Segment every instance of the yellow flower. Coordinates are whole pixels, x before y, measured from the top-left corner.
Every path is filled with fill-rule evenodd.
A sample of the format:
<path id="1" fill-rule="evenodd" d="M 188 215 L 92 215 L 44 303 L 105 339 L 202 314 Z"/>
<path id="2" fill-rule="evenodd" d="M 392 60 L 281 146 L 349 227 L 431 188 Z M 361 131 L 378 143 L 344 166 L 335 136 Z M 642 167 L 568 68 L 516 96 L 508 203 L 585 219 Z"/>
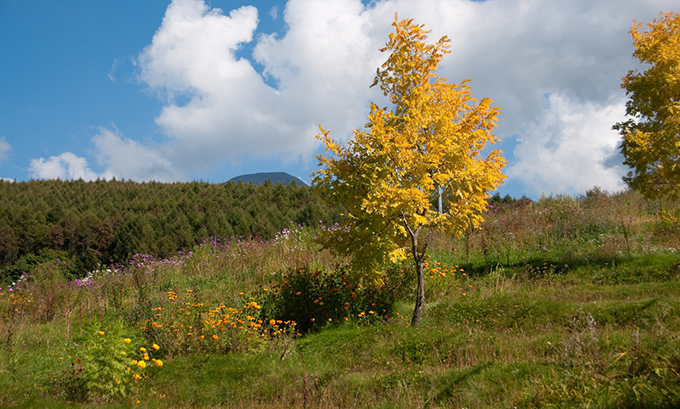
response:
<path id="1" fill-rule="evenodd" d="M 146 348 L 142 347 L 140 349 L 141 352 L 146 352 L 147 351 Z"/>
<path id="2" fill-rule="evenodd" d="M 137 379 L 135 380 L 141 379 L 141 376 L 135 373 L 132 375 L 133 379 Z"/>
<path id="3" fill-rule="evenodd" d="M 149 355 L 146 353 L 145 352 L 143 359 L 146 361 L 150 360 L 149 359 Z"/>
<path id="4" fill-rule="evenodd" d="M 137 360 L 132 360 L 131 363 L 132 365 L 136 365 L 137 364 Z"/>
<path id="5" fill-rule="evenodd" d="M 159 350 L 160 347 L 156 344 L 153 344 L 152 347 L 153 349 L 158 350 Z"/>
<path id="6" fill-rule="evenodd" d="M 274 325 L 276 324 L 276 321 L 273 319 L 272 318 L 269 322 L 269 324 L 273 326 Z"/>
<path id="7" fill-rule="evenodd" d="M 160 360 L 156 360 L 155 363 L 156 366 L 161 367 L 163 366 L 163 362 Z"/>
<path id="8" fill-rule="evenodd" d="M 126 352 L 122 351 L 121 350 L 121 355 L 126 356 L 127 355 Z"/>
<path id="9" fill-rule="evenodd" d="M 100 335 L 104 335 L 106 333 L 103 331 L 98 331 L 99 336 Z"/>
<path id="10" fill-rule="evenodd" d="M 129 338 L 125 338 L 124 341 L 126 343 L 130 343 L 131 341 L 131 339 Z"/>
<path id="11" fill-rule="evenodd" d="M 137 364 L 137 366 L 141 368 L 145 368 L 146 366 L 146 362 L 144 361 L 139 361 Z"/>

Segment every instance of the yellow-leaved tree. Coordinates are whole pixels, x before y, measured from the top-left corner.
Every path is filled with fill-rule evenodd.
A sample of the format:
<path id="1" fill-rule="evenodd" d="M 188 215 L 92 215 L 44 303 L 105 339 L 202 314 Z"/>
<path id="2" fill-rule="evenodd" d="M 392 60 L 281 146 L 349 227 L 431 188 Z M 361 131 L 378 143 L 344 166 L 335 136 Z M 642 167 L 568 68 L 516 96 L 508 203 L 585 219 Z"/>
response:
<path id="1" fill-rule="evenodd" d="M 328 200 L 345 205 L 348 212 L 345 224 L 326 237 L 326 245 L 343 254 L 352 256 L 352 268 L 365 274 L 375 273 L 390 260 L 404 259 L 409 251 L 414 261 L 417 278 L 417 296 L 411 324 L 416 327 L 421 320 L 425 299 L 424 261 L 428 243 L 420 238 L 425 228 L 437 228 L 459 236 L 469 226 L 477 227 L 483 220 L 482 214 L 486 207 L 487 192 L 501 185 L 505 178 L 501 171 L 506 163 L 499 150 L 483 153 L 487 144 L 498 141 L 492 133 L 499 109 L 491 106 L 492 101 L 485 98 L 478 102 L 472 96 L 466 80 L 459 84 L 450 84 L 434 72 L 448 50 L 450 41 L 444 37 L 434 44 L 426 44 L 428 31 L 408 20 L 398 21 L 395 15 L 394 30 L 382 52 L 390 52 L 388 59 L 378 70 L 373 86 L 378 85 L 393 106 L 380 108 L 373 104 L 364 130 L 355 130 L 353 137 L 345 147 L 329 137 L 329 131 L 322 128 L 318 138 L 325 144 L 326 155 L 317 155 L 321 169 L 313 174 L 313 184 Z M 442 215 L 431 206 L 431 197 L 441 191 L 450 205 Z"/>
<path id="2" fill-rule="evenodd" d="M 626 113 L 633 118 L 623 122 L 617 123 L 613 128 L 619 131 L 622 137 L 621 151 L 625 159 L 623 163 L 633 168 L 623 180 L 633 188 L 641 192 L 647 197 L 667 196 L 676 199 L 680 196 L 680 15 L 672 12 L 665 14 L 661 13 L 659 18 L 646 24 L 647 30 L 642 30 L 643 24 L 634 22 L 630 32 L 633 38 L 635 50 L 633 55 L 641 62 L 650 66 L 642 73 L 632 69 L 623 79 L 621 87 L 625 89 L 629 99 L 626 104 Z"/>

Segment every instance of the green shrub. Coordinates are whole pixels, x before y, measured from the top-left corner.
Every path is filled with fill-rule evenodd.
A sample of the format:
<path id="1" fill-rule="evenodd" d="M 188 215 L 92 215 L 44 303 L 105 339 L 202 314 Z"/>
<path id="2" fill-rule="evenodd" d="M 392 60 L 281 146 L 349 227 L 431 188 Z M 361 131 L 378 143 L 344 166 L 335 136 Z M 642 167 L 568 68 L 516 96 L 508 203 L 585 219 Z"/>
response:
<path id="1" fill-rule="evenodd" d="M 380 288 L 372 288 L 352 282 L 348 274 L 341 268 L 331 273 L 319 270 L 313 271 L 306 268 L 284 271 L 271 289 L 265 287 L 261 289 L 263 312 L 263 316 L 274 319 L 295 321 L 298 325 L 298 331 L 302 333 L 318 329 L 328 324 L 351 320 L 358 320 L 362 322 L 373 323 L 388 319 L 390 315 L 393 302 L 398 294 L 388 280 Z"/>
<path id="2" fill-rule="evenodd" d="M 69 258 L 67 253 L 62 251 L 57 251 L 50 249 L 42 249 L 35 254 L 28 254 L 23 256 L 12 265 L 6 267 L 0 270 L 0 284 L 5 283 L 15 282 L 23 275 L 31 275 L 38 266 L 48 263 L 54 264 L 60 271 L 62 275 L 68 279 L 72 279 L 80 277 L 78 270 L 74 262 Z"/>
<path id="3" fill-rule="evenodd" d="M 147 367 L 164 365 L 162 361 L 150 357 L 159 347 L 154 344 L 147 350 L 139 339 L 131 336 L 132 331 L 119 322 L 107 325 L 95 322 L 86 326 L 81 335 L 74 344 L 78 346 L 73 353 L 74 359 L 70 368 L 55 375 L 56 379 L 52 380 L 53 386 L 60 395 L 69 400 L 80 401 L 109 400 L 128 397 L 138 389 L 138 382 L 149 377 L 145 373 Z"/>

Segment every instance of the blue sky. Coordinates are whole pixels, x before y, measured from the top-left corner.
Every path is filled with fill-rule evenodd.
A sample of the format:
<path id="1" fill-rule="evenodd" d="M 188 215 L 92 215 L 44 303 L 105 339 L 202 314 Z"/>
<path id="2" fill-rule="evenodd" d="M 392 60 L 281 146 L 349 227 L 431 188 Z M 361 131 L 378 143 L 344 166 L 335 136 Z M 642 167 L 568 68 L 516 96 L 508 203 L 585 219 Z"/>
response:
<path id="1" fill-rule="evenodd" d="M 358 0 L 212 1 L 195 0 L 39 1 L 0 0 L 0 177 L 19 180 L 35 178 L 121 178 L 137 180 L 200 180 L 220 183 L 242 173 L 286 171 L 306 181 L 317 166 L 313 155 L 322 151 L 314 136 L 318 123 L 331 130 L 335 138 L 345 140 L 365 122 L 369 101 L 381 102 L 381 95 L 368 88 L 378 65 L 385 59 L 377 50 L 385 43 L 395 12 L 425 24 L 433 40 L 446 34 L 453 40 L 452 51 L 441 64 L 440 74 L 455 83 L 470 77 L 474 96 L 492 98 L 502 109 L 497 130 L 508 163 L 508 182 L 499 192 L 512 195 L 579 194 L 596 185 L 612 191 L 624 188 L 620 179 L 625 171 L 616 149 L 618 138 L 610 126 L 624 118 L 625 95 L 620 88 L 620 79 L 630 68 L 636 68 L 629 31 L 633 19 L 650 22 L 661 11 L 673 11 L 674 1 L 612 0 L 491 0 L 483 2 L 464 0 L 387 0 L 364 3 Z"/>

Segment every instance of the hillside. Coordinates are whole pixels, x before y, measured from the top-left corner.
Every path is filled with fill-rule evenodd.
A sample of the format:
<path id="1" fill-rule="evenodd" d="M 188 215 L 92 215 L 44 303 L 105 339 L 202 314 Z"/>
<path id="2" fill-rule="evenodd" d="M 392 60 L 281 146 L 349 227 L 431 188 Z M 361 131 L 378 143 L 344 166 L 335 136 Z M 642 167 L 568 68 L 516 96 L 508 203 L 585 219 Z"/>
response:
<path id="1" fill-rule="evenodd" d="M 113 407 L 186 408 L 383 408 L 387 407 L 470 408 L 520 407 L 525 408 L 671 408 L 680 406 L 680 286 L 678 203 L 648 202 L 630 191 L 612 196 L 595 190 L 582 197 L 549 197 L 538 202 L 518 201 L 490 207 L 483 227 L 455 239 L 433 232 L 427 268 L 425 312 L 421 326 L 413 329 L 406 323 L 413 309 L 414 279 L 412 261 L 385 266 L 385 283 L 380 286 L 363 285 L 345 269 L 347 261 L 320 249 L 315 238 L 324 229 L 293 226 L 270 240 L 209 241 L 166 259 L 137 255 L 131 262 L 95 272 L 84 281 L 66 282 L 59 260 L 44 264 L 12 286 L 0 287 L 0 407 Z"/>
<path id="2" fill-rule="evenodd" d="M 332 223 L 338 219 L 340 211 L 325 204 L 308 186 L 289 184 L 212 184 L 199 182 L 166 184 L 153 182 L 139 183 L 128 181 L 98 181 L 94 182 L 47 180 L 34 180 L 14 183 L 0 181 L 0 281 L 15 280 L 22 271 L 29 271 L 36 264 L 58 258 L 67 260 L 75 278 L 100 264 L 124 263 L 137 253 L 148 254 L 158 257 L 169 257 L 183 249 L 189 249 L 209 237 L 228 238 L 238 236 L 253 235 L 263 239 L 273 238 L 278 231 L 289 226 L 291 222 L 303 225 L 316 225 L 321 220 Z"/>

